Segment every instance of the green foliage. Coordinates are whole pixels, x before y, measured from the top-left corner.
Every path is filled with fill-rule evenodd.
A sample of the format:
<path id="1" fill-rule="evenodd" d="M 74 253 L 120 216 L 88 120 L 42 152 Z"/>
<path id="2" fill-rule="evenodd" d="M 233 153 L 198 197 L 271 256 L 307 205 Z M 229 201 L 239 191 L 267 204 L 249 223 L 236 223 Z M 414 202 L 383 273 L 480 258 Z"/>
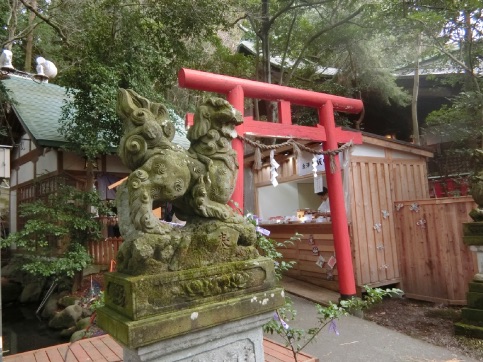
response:
<path id="1" fill-rule="evenodd" d="M 310 2 L 296 1 L 288 3 L 284 1 L 270 1 L 269 13 L 265 22 L 260 1 L 254 1 L 243 8 L 247 15 L 246 27 L 251 29 L 246 34 L 247 38 L 255 42 L 259 41 L 261 50 L 265 37 L 269 39 L 271 58 L 280 63 L 280 78 L 275 81 L 293 87 L 352 97 L 360 97 L 367 94 L 378 96 L 383 102 L 404 105 L 409 101 L 408 95 L 397 86 L 392 71 L 399 52 L 393 50 L 385 52 L 387 46 L 391 46 L 398 50 L 402 48 L 395 38 L 388 40 L 388 28 L 390 23 L 378 21 L 384 17 L 383 2 L 373 2 L 369 4 L 364 1 L 330 0 L 322 2 Z M 304 120 L 301 124 L 308 124 Z M 345 121 L 341 119 L 340 125 Z M 261 54 L 262 58 L 267 55 Z"/>
<path id="2" fill-rule="evenodd" d="M 21 205 L 19 211 L 21 217 L 27 220 L 24 228 L 17 232 L 11 234 L 5 239 L 1 240 L 1 247 L 8 247 L 14 244 L 23 251 L 25 260 L 22 265 L 22 269 L 34 275 L 61 277 L 66 275 L 70 277 L 77 271 L 84 269 L 90 262 L 90 258 L 85 248 L 87 241 L 101 239 L 100 224 L 91 211 L 91 207 L 96 208 L 102 215 L 108 211 L 95 192 L 82 192 L 70 186 L 61 184 L 56 192 L 50 195 L 47 199 Z M 64 250 L 63 254 L 57 255 L 59 250 Z"/>
<path id="3" fill-rule="evenodd" d="M 402 294 L 401 290 L 394 288 L 384 290 L 380 288 L 371 288 L 365 285 L 366 295 L 364 298 L 355 297 L 347 300 L 342 300 L 338 305 L 330 302 L 328 306 L 315 305 L 317 312 L 317 320 L 314 326 L 306 330 L 292 327 L 290 325 L 296 318 L 296 312 L 293 306 L 293 303 L 289 297 L 286 297 L 286 303 L 284 307 L 278 309 L 274 318 L 264 326 L 264 332 L 272 334 L 276 333 L 282 337 L 285 341 L 286 346 L 291 347 L 295 360 L 297 360 L 296 354 L 303 350 L 307 345 L 315 340 L 318 335 L 324 328 L 328 327 L 330 331 L 339 334 L 335 321 L 341 317 L 353 313 L 354 311 L 366 309 L 377 303 L 381 302 L 384 297 L 393 296 Z"/>
<path id="4" fill-rule="evenodd" d="M 90 303 L 89 307 L 92 312 L 94 312 L 105 305 L 105 296 L 104 291 L 100 291 L 98 295 L 97 295 L 92 299 L 91 299 L 89 303 Z"/>
<path id="5" fill-rule="evenodd" d="M 483 134 L 483 95 L 479 92 L 470 91 L 462 92 L 452 99 L 452 105 L 445 105 L 440 109 L 429 114 L 426 120 L 429 126 L 437 126 L 436 128 L 441 137 L 449 139 L 458 144 L 459 148 L 472 147 L 478 146 Z"/>
<path id="6" fill-rule="evenodd" d="M 401 290 L 394 288 L 384 290 L 380 288 L 372 288 L 365 286 L 366 295 L 362 298 L 356 297 L 346 300 L 342 300 L 338 305 L 330 302 L 328 306 L 315 305 L 317 312 L 317 320 L 315 325 L 307 330 L 292 327 L 288 324 L 296 319 L 297 312 L 294 307 L 292 299 L 288 296 L 285 296 L 285 305 L 275 311 L 274 318 L 263 326 L 264 332 L 271 334 L 276 333 L 284 339 L 287 346 L 291 348 L 294 357 L 297 362 L 297 353 L 303 349 L 310 343 L 314 341 L 317 336 L 325 327 L 329 326 L 329 329 L 338 335 L 337 327 L 334 321 L 342 316 L 369 308 L 373 305 L 382 301 L 384 297 L 390 297 L 403 294 Z M 257 229 L 257 246 L 261 251 L 263 255 L 273 259 L 275 263 L 275 271 L 278 279 L 282 279 L 282 273 L 292 268 L 295 263 L 294 261 L 286 262 L 282 260 L 283 256 L 277 249 L 285 247 L 299 241 L 302 235 L 297 233 L 288 240 L 283 242 L 277 242 L 268 238 Z M 246 220 L 256 225 L 256 219 L 253 215 L 247 214 Z"/>
<path id="7" fill-rule="evenodd" d="M 200 69 L 247 74 L 247 61 L 240 56 L 233 56 L 220 46 L 217 34 L 220 29 L 227 28 L 228 16 L 232 16 L 230 2 L 221 2 L 217 0 L 173 0 L 133 2 L 124 0 L 48 1 L 38 0 L 36 9 L 43 16 L 35 18 L 33 53 L 35 57 L 41 55 L 54 62 L 60 71 L 54 82 L 68 88 L 70 97 L 61 120 L 60 132 L 69 143 L 68 148 L 91 160 L 102 154 L 113 152 L 121 135 L 121 125 L 115 114 L 115 102 L 118 87 L 131 88 L 150 99 L 160 101 L 167 97 L 169 90 L 175 83 L 178 69 L 198 64 Z M 28 20 L 31 11 L 19 2 L 17 8 L 2 5 L 0 39 L 3 43 L 13 41 L 14 62 L 17 69 L 22 69 L 23 46 L 28 34 Z M 14 18 L 16 22 L 7 22 Z"/>
<path id="8" fill-rule="evenodd" d="M 375 304 L 382 302 L 384 297 L 391 297 L 403 294 L 401 290 L 396 288 L 387 289 L 375 288 L 371 288 L 368 286 L 363 286 L 366 292 L 363 298 L 356 297 L 351 299 L 345 300 L 340 301 L 340 306 L 346 310 L 350 312 L 355 311 L 361 311 L 369 308 Z"/>
<path id="9" fill-rule="evenodd" d="M 33 275 L 47 277 L 53 276 L 55 278 L 63 276 L 74 277 L 75 273 L 84 269 L 91 262 L 91 258 L 83 245 L 74 244 L 69 246 L 69 250 L 60 256 L 56 257 L 46 257 L 35 255 L 24 255 L 25 263 L 22 267 L 23 270 Z"/>

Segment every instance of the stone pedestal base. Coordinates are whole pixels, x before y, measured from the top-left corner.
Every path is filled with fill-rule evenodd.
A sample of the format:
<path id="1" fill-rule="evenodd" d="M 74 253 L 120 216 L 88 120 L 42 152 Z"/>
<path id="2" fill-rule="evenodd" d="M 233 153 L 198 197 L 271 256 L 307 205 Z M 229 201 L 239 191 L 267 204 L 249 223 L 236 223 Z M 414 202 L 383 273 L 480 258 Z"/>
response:
<path id="1" fill-rule="evenodd" d="M 262 325 L 269 321 L 273 316 L 272 312 L 263 314 L 228 323 L 204 330 L 177 337 L 135 349 L 124 348 L 124 362 L 164 362 L 185 361 L 236 362 L 240 361 L 253 362 L 264 361 Z"/>
<path id="2" fill-rule="evenodd" d="M 478 273 L 474 276 L 473 281 L 469 283 L 469 290 L 467 294 L 467 306 L 462 309 L 461 322 L 455 323 L 455 334 L 470 337 L 483 339 L 483 222 L 470 222 L 468 223 L 463 223 L 463 231 L 464 233 L 463 242 L 470 247 L 470 250 L 476 253 L 478 264 Z"/>
<path id="3" fill-rule="evenodd" d="M 97 324 L 125 347 L 125 361 L 263 361 L 263 340 L 261 327 L 272 317 L 274 310 L 285 304 L 283 289 L 279 287 L 275 277 L 273 260 L 266 258 L 257 258 L 252 260 L 233 262 L 202 268 L 162 273 L 155 275 L 132 276 L 118 273 L 109 273 L 105 275 L 106 286 L 105 305 L 97 311 Z"/>
<path id="4" fill-rule="evenodd" d="M 469 291 L 467 294 L 467 299 L 468 303 L 466 307 L 462 308 L 462 321 L 455 323 L 455 334 L 476 338 L 483 339 L 483 283 L 481 282 L 474 281 L 469 283 Z"/>

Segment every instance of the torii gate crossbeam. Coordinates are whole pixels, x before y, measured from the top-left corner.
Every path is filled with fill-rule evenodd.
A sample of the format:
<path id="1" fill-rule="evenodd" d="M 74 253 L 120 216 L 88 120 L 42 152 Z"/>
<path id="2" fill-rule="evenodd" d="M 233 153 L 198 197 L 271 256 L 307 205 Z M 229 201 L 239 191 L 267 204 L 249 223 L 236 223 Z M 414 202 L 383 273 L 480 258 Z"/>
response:
<path id="1" fill-rule="evenodd" d="M 288 137 L 300 139 L 306 139 L 323 142 L 324 151 L 338 149 L 338 143 L 351 141 L 356 144 L 362 143 L 361 133 L 344 131 L 335 126 L 334 111 L 357 114 L 361 112 L 363 107 L 362 101 L 343 97 L 232 77 L 183 68 L 178 72 L 178 82 L 180 87 L 224 94 L 232 105 L 244 115 L 244 97 L 274 101 L 278 101 L 278 111 L 280 123 L 272 123 L 256 121 L 249 117 L 244 117 L 244 123 L 236 128 L 238 135 L 250 134 L 265 137 Z M 336 169 L 335 173 L 327 172 L 326 176 L 329 193 L 335 253 L 336 253 L 340 293 L 342 298 L 349 298 L 356 295 L 355 283 L 343 190 L 339 158 L 335 156 Z M 291 103 L 318 109 L 319 119 L 319 125 L 315 127 L 308 127 L 292 125 L 291 116 Z M 239 170 L 236 188 L 233 195 L 233 199 L 239 206 L 243 211 L 243 166 Z M 232 144 L 237 154 L 239 164 L 243 165 L 244 147 L 241 140 L 235 139 Z M 330 162 L 329 157 L 324 157 L 326 170 L 330 170 Z"/>

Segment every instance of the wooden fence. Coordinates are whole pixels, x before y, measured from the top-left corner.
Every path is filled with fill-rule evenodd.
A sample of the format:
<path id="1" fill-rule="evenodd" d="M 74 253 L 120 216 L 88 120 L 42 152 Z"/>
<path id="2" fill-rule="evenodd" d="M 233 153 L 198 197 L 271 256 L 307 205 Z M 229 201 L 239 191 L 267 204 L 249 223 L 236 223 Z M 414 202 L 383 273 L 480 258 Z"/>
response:
<path id="1" fill-rule="evenodd" d="M 466 304 L 466 293 L 470 282 L 477 271 L 476 257 L 462 241 L 462 223 L 472 221 L 468 214 L 476 205 L 471 197 L 430 199 L 395 202 L 395 218 L 397 247 L 402 281 L 401 286 L 407 297 L 417 299 L 449 304 L 462 305 Z"/>
<path id="2" fill-rule="evenodd" d="M 88 243 L 88 252 L 93 259 L 93 264 L 98 265 L 110 265 L 112 260 L 115 260 L 119 248 L 123 241 L 122 237 L 117 238 L 106 238 L 106 239 Z"/>

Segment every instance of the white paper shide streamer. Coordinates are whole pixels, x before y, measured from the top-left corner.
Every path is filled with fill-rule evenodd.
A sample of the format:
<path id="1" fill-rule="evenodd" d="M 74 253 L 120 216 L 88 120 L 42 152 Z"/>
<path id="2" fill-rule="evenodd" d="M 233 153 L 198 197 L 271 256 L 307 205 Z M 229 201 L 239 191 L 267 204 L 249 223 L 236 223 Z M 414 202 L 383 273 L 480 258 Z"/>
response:
<path id="1" fill-rule="evenodd" d="M 317 178 L 317 157 L 314 155 L 312 159 L 312 169 L 314 178 Z"/>
<path id="2" fill-rule="evenodd" d="M 270 167 L 271 165 L 270 172 L 270 179 L 273 186 L 276 187 L 278 184 L 277 178 L 278 174 L 277 170 L 279 167 L 279 165 L 274 158 L 274 150 L 271 150 L 270 153 Z"/>

